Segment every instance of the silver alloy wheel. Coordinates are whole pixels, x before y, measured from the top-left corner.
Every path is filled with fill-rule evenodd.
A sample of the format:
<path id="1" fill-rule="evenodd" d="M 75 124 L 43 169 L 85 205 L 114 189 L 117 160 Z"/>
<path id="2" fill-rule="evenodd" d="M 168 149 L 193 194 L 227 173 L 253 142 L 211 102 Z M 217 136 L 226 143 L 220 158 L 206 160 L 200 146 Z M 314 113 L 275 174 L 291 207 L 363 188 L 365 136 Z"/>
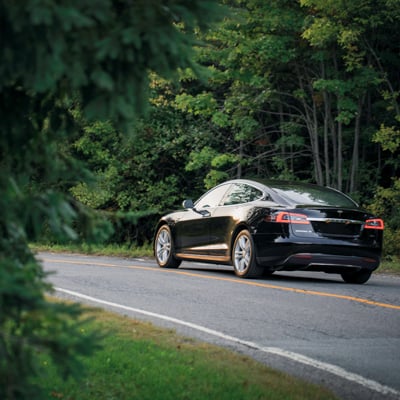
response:
<path id="1" fill-rule="evenodd" d="M 241 235 L 238 239 L 235 244 L 234 255 L 234 266 L 238 272 L 242 273 L 248 268 L 251 261 L 252 253 L 252 246 L 249 237 L 245 235 Z"/>
<path id="2" fill-rule="evenodd" d="M 154 252 L 158 265 L 162 268 L 178 268 L 182 261 L 174 256 L 174 247 L 173 236 L 171 231 L 168 225 L 163 225 L 158 229 L 154 243 Z"/>
<path id="3" fill-rule="evenodd" d="M 262 275 L 264 268 L 258 265 L 256 258 L 256 251 L 251 233 L 245 229 L 238 233 L 234 242 L 232 253 L 232 262 L 236 275 L 242 278 L 256 278 Z"/>
<path id="4" fill-rule="evenodd" d="M 167 263 L 169 259 L 171 252 L 172 242 L 171 238 L 170 233 L 167 229 L 163 228 L 159 231 L 159 232 L 157 236 L 156 243 L 156 255 L 157 259 L 161 265 L 163 265 Z"/>

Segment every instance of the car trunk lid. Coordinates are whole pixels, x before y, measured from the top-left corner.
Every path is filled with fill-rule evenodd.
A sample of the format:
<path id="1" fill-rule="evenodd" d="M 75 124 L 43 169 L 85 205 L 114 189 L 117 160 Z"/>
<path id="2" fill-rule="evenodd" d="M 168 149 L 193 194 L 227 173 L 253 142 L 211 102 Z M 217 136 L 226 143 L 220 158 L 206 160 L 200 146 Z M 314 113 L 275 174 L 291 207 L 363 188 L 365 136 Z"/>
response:
<path id="1" fill-rule="evenodd" d="M 292 233 L 297 236 L 302 237 L 318 236 L 326 238 L 346 240 L 357 240 L 366 236 L 370 236 L 376 233 L 371 231 L 384 229 L 382 220 L 375 219 L 369 214 L 360 210 L 340 208 L 307 206 L 300 206 L 295 209 L 295 214 L 306 216 L 303 220 L 299 218 L 297 222 L 291 224 Z M 371 221 L 372 225 L 366 222 Z"/>

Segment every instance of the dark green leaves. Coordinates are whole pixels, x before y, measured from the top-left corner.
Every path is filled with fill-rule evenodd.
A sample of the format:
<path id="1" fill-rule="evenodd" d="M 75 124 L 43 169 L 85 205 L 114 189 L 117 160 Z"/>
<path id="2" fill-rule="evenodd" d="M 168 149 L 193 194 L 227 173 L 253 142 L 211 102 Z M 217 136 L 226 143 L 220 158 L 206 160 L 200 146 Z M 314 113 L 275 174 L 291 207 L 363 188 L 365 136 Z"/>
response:
<path id="1" fill-rule="evenodd" d="M 76 366 L 79 354 L 89 353 L 94 349 L 91 338 L 79 334 L 80 324 L 73 320 L 80 314 L 76 308 L 49 304 L 44 298 L 44 291 L 49 289 L 40 265 L 28 249 L 28 242 L 49 231 L 58 239 L 78 239 L 78 232 L 88 238 L 104 240 L 111 231 L 110 224 L 104 222 L 70 196 L 70 188 L 87 183 L 89 175 L 82 163 L 73 158 L 69 145 L 79 133 L 83 119 L 110 120 L 117 126 L 126 128 L 145 107 L 148 93 L 148 75 L 152 70 L 170 77 L 176 68 L 191 65 L 191 48 L 195 28 L 207 26 L 219 16 L 217 2 L 209 0 L 134 0 L 57 0 L 0 0 L 0 218 L 0 398 L 8 400 L 44 398 L 39 389 L 30 384 L 32 375 L 39 373 L 37 366 L 37 351 L 48 352 L 56 361 L 64 373 L 81 372 Z"/>

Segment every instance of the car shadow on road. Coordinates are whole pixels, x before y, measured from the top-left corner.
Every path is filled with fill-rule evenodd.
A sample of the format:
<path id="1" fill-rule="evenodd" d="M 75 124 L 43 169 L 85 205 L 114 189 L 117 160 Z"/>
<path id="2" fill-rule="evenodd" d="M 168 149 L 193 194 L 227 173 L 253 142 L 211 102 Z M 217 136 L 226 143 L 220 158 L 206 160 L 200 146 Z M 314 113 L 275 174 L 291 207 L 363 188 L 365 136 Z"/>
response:
<path id="1" fill-rule="evenodd" d="M 314 283 L 330 285 L 339 283 L 344 284 L 339 274 L 327 274 L 320 272 L 312 272 L 296 271 L 290 272 L 282 271 L 278 271 L 272 274 L 267 274 L 260 277 L 248 280 L 257 281 L 273 282 L 277 283 L 281 282 L 293 283 L 297 282 L 310 283 Z M 178 269 L 188 271 L 194 271 L 206 273 L 214 273 L 218 276 L 222 276 L 234 279 L 242 280 L 243 278 L 236 277 L 232 267 L 226 266 L 220 266 L 216 267 L 211 264 L 209 265 L 194 265 L 184 264 Z"/>

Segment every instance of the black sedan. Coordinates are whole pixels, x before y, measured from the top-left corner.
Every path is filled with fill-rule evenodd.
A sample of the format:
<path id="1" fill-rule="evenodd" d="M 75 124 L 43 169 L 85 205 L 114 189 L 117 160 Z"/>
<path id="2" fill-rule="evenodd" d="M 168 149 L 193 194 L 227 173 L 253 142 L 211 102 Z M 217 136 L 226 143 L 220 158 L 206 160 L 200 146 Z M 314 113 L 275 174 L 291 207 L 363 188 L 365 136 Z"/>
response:
<path id="1" fill-rule="evenodd" d="M 206 193 L 195 202 L 186 199 L 183 203 L 184 210 L 174 212 L 162 217 L 157 226 L 154 244 L 155 257 L 160 267 L 177 268 L 183 260 L 198 260 L 211 263 L 232 265 L 237 276 L 245 278 L 255 277 L 281 270 L 297 270 L 320 271 L 340 274 L 346 283 L 365 283 L 380 263 L 382 247 L 384 223 L 381 219 L 363 210 L 348 196 L 334 189 L 299 182 L 261 181 L 239 179 L 225 182 L 215 187 Z"/>

